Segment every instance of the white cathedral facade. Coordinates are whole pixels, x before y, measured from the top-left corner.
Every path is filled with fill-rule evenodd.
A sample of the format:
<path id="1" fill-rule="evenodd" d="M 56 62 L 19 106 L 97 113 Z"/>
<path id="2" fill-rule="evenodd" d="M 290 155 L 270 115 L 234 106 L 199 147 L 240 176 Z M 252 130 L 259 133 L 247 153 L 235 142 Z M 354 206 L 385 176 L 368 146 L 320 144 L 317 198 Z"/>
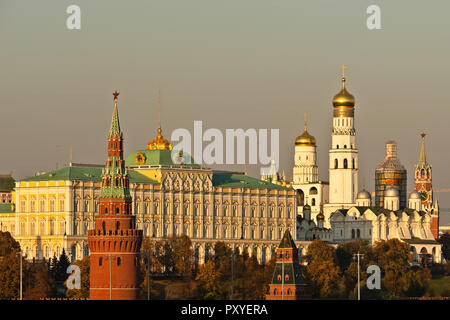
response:
<path id="1" fill-rule="evenodd" d="M 335 243 L 342 243 L 358 239 L 368 240 L 369 243 L 396 238 L 409 244 L 414 255 L 416 261 L 426 256 L 436 262 L 441 262 L 441 246 L 435 239 L 431 230 L 432 221 L 431 217 L 438 212 L 437 206 L 433 211 L 423 210 L 422 201 L 427 201 L 415 190 L 410 193 L 407 207 L 401 208 L 399 191 L 394 186 L 388 187 L 384 192 L 384 202 L 382 206 L 375 206 L 372 202 L 370 193 L 363 189 L 359 193 L 358 176 L 358 151 L 356 143 L 356 136 L 354 116 L 355 108 L 355 99 L 347 90 L 345 86 L 346 79 L 343 71 L 342 80 L 342 90 L 333 97 L 333 117 L 331 137 L 331 147 L 329 151 L 329 182 L 319 181 L 319 169 L 317 164 L 316 139 L 307 131 L 305 114 L 305 128 L 303 134 L 296 138 L 295 143 L 293 178 L 292 186 L 297 192 L 298 213 L 299 217 L 297 223 L 297 239 L 312 240 L 316 238 Z"/>

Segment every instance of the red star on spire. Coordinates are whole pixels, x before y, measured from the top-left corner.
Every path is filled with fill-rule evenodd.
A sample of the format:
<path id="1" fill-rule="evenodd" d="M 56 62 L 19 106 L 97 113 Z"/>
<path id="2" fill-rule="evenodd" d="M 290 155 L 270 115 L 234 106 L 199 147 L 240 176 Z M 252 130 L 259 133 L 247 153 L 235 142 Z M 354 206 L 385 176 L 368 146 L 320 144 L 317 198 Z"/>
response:
<path id="1" fill-rule="evenodd" d="M 422 139 L 424 139 L 426 135 L 423 131 L 421 134 Z"/>
<path id="2" fill-rule="evenodd" d="M 113 94 L 114 98 L 114 100 L 117 100 L 118 98 L 119 93 L 116 89 Z"/>

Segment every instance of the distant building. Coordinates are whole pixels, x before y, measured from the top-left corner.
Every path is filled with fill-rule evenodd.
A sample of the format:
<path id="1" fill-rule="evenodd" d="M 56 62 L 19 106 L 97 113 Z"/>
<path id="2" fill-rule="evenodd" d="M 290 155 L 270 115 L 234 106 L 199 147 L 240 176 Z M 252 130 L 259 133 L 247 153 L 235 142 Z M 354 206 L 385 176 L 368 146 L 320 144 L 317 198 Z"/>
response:
<path id="1" fill-rule="evenodd" d="M 276 251 L 276 263 L 272 280 L 269 289 L 269 293 L 266 297 L 266 300 L 290 300 L 311 299 L 311 296 L 307 292 L 307 286 L 302 275 L 299 261 L 298 250 L 291 236 L 290 232 L 287 229 Z"/>
<path id="2" fill-rule="evenodd" d="M 11 203 L 13 199 L 13 192 L 15 185 L 15 181 L 13 177 L 12 176 L 12 172 L 8 173 L 10 174 L 4 174 L 0 175 L 0 203 Z"/>
<path id="3" fill-rule="evenodd" d="M 297 240 L 302 241 L 312 241 L 316 239 L 320 239 L 328 242 L 332 242 L 333 238 L 333 233 L 331 229 L 324 227 L 324 221 L 325 217 L 321 212 L 316 216 L 317 224 L 311 218 L 311 207 L 307 204 L 303 207 L 302 214 L 297 217 Z"/>
<path id="4" fill-rule="evenodd" d="M 343 243 L 359 239 L 366 240 L 371 244 L 381 240 L 398 239 L 406 243 L 410 246 L 414 262 L 421 262 L 429 259 L 437 263 L 441 263 L 441 244 L 436 241 L 431 231 L 431 213 L 422 210 L 420 194 L 416 191 L 412 192 L 409 197 L 408 208 L 400 208 L 400 194 L 398 190 L 393 187 L 388 187 L 383 194 L 384 203 L 383 207 L 375 206 L 371 206 L 370 199 L 370 194 L 364 190 L 358 193 L 356 202 L 356 206 L 346 209 L 338 210 L 331 215 L 330 221 L 333 234 L 333 241 L 336 243 Z"/>
<path id="5" fill-rule="evenodd" d="M 398 190 L 400 197 L 400 202 L 399 204 L 400 208 L 407 208 L 406 198 L 407 192 L 407 172 L 405 168 L 401 163 L 397 156 L 397 145 L 395 141 L 388 141 L 386 144 L 386 154 L 384 159 L 375 170 L 375 206 L 380 207 L 384 207 L 384 193 L 387 188 L 392 187 Z"/>

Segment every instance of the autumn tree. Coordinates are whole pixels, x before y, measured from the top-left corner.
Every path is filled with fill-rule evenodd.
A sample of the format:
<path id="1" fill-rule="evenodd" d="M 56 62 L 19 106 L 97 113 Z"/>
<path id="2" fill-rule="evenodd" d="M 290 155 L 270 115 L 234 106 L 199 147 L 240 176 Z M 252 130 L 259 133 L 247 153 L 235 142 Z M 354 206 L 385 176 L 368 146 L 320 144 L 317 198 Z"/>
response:
<path id="1" fill-rule="evenodd" d="M 80 289 L 68 289 L 66 292 L 66 297 L 73 299 L 89 299 L 90 295 L 90 258 L 89 256 L 80 260 L 76 260 L 72 265 L 77 265 L 80 269 L 81 285 Z M 67 279 L 64 283 L 67 288 Z"/>
<path id="2" fill-rule="evenodd" d="M 318 239 L 316 239 L 308 246 L 307 261 L 309 261 L 308 265 L 306 269 L 305 280 L 311 287 L 311 291 L 315 297 L 328 298 L 341 298 L 345 293 L 345 285 L 341 275 L 339 266 L 337 264 L 337 257 L 335 248 Z"/>
<path id="3" fill-rule="evenodd" d="M 0 299 L 10 299 L 19 298 L 20 267 L 20 246 L 18 242 L 13 239 L 9 232 L 0 232 Z M 26 263 L 24 259 L 22 263 Z"/>

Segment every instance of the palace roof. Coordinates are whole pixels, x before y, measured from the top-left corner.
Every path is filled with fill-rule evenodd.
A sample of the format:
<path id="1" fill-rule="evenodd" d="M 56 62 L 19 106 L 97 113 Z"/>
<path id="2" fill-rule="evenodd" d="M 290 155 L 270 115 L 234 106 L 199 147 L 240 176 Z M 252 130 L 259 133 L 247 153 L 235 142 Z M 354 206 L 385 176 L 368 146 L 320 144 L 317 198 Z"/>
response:
<path id="1" fill-rule="evenodd" d="M 20 180 L 24 182 L 31 181 L 54 181 L 58 180 L 73 181 L 81 181 L 100 182 L 101 180 L 102 171 L 103 167 L 86 167 L 70 166 L 72 167 L 67 167 L 35 176 L 30 177 Z M 158 184 L 158 182 L 147 177 L 133 170 L 128 171 L 130 183 L 139 183 L 154 184 Z"/>
<path id="2" fill-rule="evenodd" d="M 10 192 L 14 189 L 15 185 L 15 181 L 11 174 L 8 174 L 4 175 L 0 175 L 0 192 Z"/>

